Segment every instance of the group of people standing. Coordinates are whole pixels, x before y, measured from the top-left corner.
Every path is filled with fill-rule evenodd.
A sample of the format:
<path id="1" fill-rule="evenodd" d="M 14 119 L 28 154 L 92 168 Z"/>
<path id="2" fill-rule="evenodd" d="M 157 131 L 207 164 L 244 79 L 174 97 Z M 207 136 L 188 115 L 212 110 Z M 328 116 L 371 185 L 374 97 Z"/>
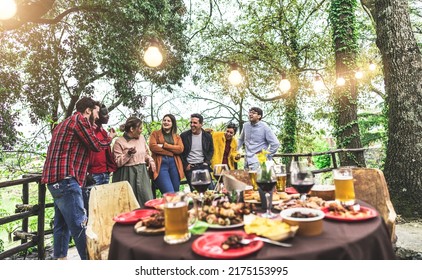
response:
<path id="1" fill-rule="evenodd" d="M 253 107 L 249 110 L 249 123 L 245 124 L 238 141 L 235 137 L 238 128 L 233 124 L 227 125 L 225 132 L 206 132 L 203 127 L 203 115 L 193 113 L 190 117 L 190 129 L 178 135 L 176 119 L 172 114 L 166 114 L 162 119 L 161 128 L 151 133 L 148 143 L 142 133 L 143 121 L 136 117 L 129 117 L 120 129 L 124 133 L 111 144 L 116 132 L 112 129 L 108 132 L 102 127 L 109 121 L 108 108 L 88 97 L 83 97 L 76 104 L 76 112 L 54 128 L 43 170 L 42 183 L 46 184 L 53 197 L 55 210 L 53 236 L 54 240 L 54 259 L 66 258 L 70 236 L 72 236 L 81 259 L 87 259 L 85 229 L 90 189 L 93 184 L 99 185 L 108 183 L 112 172 L 112 182 L 128 181 L 132 187 L 135 195 L 141 206 L 147 201 L 153 199 L 157 188 L 162 194 L 179 191 L 181 181 L 185 178 L 191 189 L 192 170 L 207 169 L 212 173 L 212 166 L 219 163 L 227 164 L 230 169 L 237 169 L 237 163 L 241 157 L 239 151 L 243 146 L 245 150 L 245 169 L 258 169 L 258 162 L 255 155 L 263 149 L 269 150 L 269 159 L 277 151 L 279 144 L 276 136 L 265 123 L 261 122 L 263 114 L 261 108 Z M 87 176 L 91 179 L 87 184 Z M 214 188 L 211 183 L 209 188 Z"/>

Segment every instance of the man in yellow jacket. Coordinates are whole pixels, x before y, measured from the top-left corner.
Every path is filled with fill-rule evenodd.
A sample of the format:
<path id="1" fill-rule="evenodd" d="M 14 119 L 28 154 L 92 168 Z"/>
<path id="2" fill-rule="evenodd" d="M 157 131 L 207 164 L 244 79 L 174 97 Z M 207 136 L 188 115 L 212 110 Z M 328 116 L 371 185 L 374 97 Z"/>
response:
<path id="1" fill-rule="evenodd" d="M 240 158 L 237 151 L 237 141 L 234 136 L 237 131 L 237 126 L 232 123 L 227 125 L 225 132 L 213 132 L 211 129 L 210 133 L 212 134 L 214 149 L 214 153 L 211 162 L 211 167 L 213 168 L 215 164 L 227 164 L 230 170 L 236 169 L 236 164 Z"/>

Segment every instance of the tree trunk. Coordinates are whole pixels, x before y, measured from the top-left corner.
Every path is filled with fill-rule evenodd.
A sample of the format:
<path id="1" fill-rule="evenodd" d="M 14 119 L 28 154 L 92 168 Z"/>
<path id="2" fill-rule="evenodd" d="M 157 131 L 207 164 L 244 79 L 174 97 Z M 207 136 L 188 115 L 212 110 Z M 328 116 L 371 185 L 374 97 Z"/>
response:
<path id="1" fill-rule="evenodd" d="M 357 43 L 356 26 L 356 21 L 354 13 L 356 9 L 356 0 L 333 0 L 330 9 L 330 20 L 332 25 L 336 64 L 336 72 L 338 77 L 343 77 L 346 81 L 345 86 L 338 86 L 335 92 L 335 114 L 334 118 L 335 134 L 337 141 L 337 147 L 350 149 L 357 148 L 362 148 L 360 137 L 360 133 L 357 118 L 357 89 L 354 74 L 356 67 Z M 358 153 L 340 154 L 340 163 L 344 166 L 365 166 L 365 161 L 363 152 Z"/>
<path id="2" fill-rule="evenodd" d="M 375 5 L 375 18 L 377 37 L 377 45 L 381 52 L 384 70 L 385 87 L 387 95 L 388 117 L 388 139 L 386 159 L 384 171 L 396 210 L 401 215 L 407 217 L 422 217 L 422 212 L 420 204 L 422 200 L 422 79 L 422 56 L 411 28 L 407 0 L 376 0 Z"/>

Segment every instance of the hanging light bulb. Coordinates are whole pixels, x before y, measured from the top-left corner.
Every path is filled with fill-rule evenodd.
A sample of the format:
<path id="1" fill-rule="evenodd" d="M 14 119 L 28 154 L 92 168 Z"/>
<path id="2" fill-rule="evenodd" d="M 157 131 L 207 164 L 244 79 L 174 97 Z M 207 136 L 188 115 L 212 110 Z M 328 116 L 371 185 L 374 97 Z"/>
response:
<path id="1" fill-rule="evenodd" d="M 345 85 L 345 81 L 346 82 L 344 78 L 342 77 L 338 77 L 336 83 L 338 86 L 342 86 Z"/>
<path id="2" fill-rule="evenodd" d="M 0 20 L 7 20 L 11 18 L 16 14 L 17 10 L 17 6 L 15 1 L 13 0 L 0 0 Z"/>
<path id="3" fill-rule="evenodd" d="M 228 77 L 229 82 L 233 85 L 236 86 L 243 82 L 243 77 L 239 71 L 238 69 L 238 65 L 236 64 L 232 64 L 231 67 L 231 71 Z"/>
<path id="4" fill-rule="evenodd" d="M 315 75 L 313 86 L 314 90 L 317 92 L 321 91 L 325 87 L 323 81 L 319 75 Z"/>
<path id="5" fill-rule="evenodd" d="M 371 61 L 368 67 L 370 71 L 375 71 L 377 67 L 376 64 Z"/>
<path id="6" fill-rule="evenodd" d="M 157 40 L 153 40 L 152 39 L 151 44 L 145 52 L 143 58 L 146 64 L 150 67 L 157 67 L 161 64 L 163 60 L 163 56 L 158 46 L 158 42 Z"/>
<path id="7" fill-rule="evenodd" d="M 355 74 L 355 78 L 358 79 L 362 79 L 363 77 L 363 73 L 360 69 L 356 71 Z"/>
<path id="8" fill-rule="evenodd" d="M 279 87 L 281 91 L 282 93 L 283 91 L 283 93 L 288 91 L 291 87 L 291 85 L 290 81 L 286 78 L 286 74 L 284 73 L 282 73 L 282 78 L 280 82 Z"/>

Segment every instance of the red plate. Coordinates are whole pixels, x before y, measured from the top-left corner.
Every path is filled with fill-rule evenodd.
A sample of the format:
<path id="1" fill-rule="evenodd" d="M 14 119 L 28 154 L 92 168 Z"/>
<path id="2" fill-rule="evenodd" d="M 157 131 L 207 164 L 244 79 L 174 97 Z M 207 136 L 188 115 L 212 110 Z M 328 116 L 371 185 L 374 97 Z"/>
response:
<path id="1" fill-rule="evenodd" d="M 119 223 L 126 224 L 134 224 L 138 222 L 140 220 L 147 217 L 151 216 L 152 214 L 159 213 L 159 211 L 158 210 L 148 209 L 140 209 L 129 212 L 120 214 L 113 218 L 113 220 Z"/>
<path id="2" fill-rule="evenodd" d="M 245 237 L 248 236 L 244 231 L 226 231 L 224 232 L 214 232 L 206 233 L 194 241 L 192 245 L 192 250 L 197 254 L 206 257 L 218 259 L 233 259 L 242 257 L 250 254 L 261 249 L 264 245 L 262 241 L 256 241 L 242 247 L 233 249 L 223 250 L 220 245 L 230 236 L 234 234 L 237 234 Z"/>
<path id="3" fill-rule="evenodd" d="M 378 212 L 374 209 L 362 206 L 360 206 L 360 212 L 364 212 L 367 214 L 363 216 L 359 216 L 353 217 L 355 216 L 350 216 L 344 217 L 346 216 L 335 215 L 328 210 L 328 206 L 321 209 L 325 214 L 325 218 L 334 220 L 351 222 L 355 221 L 359 221 L 371 219 L 378 216 Z"/>
<path id="4" fill-rule="evenodd" d="M 157 206 L 161 205 L 165 203 L 165 199 L 163 198 L 156 198 L 158 199 L 153 199 L 148 201 L 143 205 L 146 207 L 155 208 Z"/>
<path id="5" fill-rule="evenodd" d="M 292 187 L 286 187 L 285 192 L 288 194 L 298 194 L 298 192 Z"/>

